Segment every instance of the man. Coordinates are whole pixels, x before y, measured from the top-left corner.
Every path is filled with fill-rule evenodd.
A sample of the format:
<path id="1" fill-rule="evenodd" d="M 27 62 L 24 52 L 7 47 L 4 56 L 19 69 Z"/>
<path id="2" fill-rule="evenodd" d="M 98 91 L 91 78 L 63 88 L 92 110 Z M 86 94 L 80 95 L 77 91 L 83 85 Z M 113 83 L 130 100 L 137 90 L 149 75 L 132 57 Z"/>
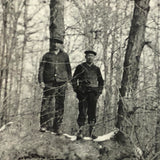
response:
<path id="1" fill-rule="evenodd" d="M 83 127 L 85 124 L 87 114 L 88 116 L 89 132 L 89 136 L 93 138 L 95 138 L 95 137 L 92 132 L 95 124 L 96 122 L 96 108 L 97 100 L 100 95 L 102 92 L 103 87 L 104 83 L 101 73 L 100 68 L 93 64 L 96 54 L 96 52 L 92 51 L 85 51 L 85 54 L 86 62 L 83 63 L 77 66 L 74 73 L 72 83 L 74 91 L 77 93 L 77 97 L 79 101 L 79 113 L 78 117 L 77 122 L 79 126 L 79 131 L 77 135 L 77 139 L 81 139 L 83 136 Z"/>
<path id="2" fill-rule="evenodd" d="M 58 38 L 54 38 L 52 47 L 49 52 L 44 55 L 41 62 L 40 63 L 38 79 L 40 85 L 43 89 L 43 96 L 41 109 L 40 118 L 40 124 L 41 128 L 40 131 L 48 131 L 46 130 L 52 131 L 59 135 L 61 134 L 60 127 L 60 126 L 62 122 L 64 110 L 64 103 L 65 97 L 66 83 L 71 80 L 71 68 L 69 58 L 67 54 L 61 49 L 63 44 L 62 40 Z M 55 98 L 55 108 L 52 102 L 52 98 Z"/>

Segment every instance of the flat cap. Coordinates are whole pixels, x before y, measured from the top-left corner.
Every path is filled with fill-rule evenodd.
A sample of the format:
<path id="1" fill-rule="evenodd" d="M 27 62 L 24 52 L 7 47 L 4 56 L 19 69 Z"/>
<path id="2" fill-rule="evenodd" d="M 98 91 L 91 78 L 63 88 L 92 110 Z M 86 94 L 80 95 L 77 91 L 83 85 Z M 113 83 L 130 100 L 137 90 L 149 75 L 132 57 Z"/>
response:
<path id="1" fill-rule="evenodd" d="M 87 54 L 92 54 L 97 55 L 97 53 L 91 50 L 88 50 L 84 52 L 87 56 Z"/>

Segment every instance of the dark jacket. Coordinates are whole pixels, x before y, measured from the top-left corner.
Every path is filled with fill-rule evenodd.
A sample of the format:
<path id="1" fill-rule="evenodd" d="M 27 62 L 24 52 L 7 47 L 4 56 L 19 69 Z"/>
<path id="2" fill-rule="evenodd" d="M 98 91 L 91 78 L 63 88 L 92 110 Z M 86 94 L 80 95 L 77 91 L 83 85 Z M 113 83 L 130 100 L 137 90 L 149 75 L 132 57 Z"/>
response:
<path id="1" fill-rule="evenodd" d="M 100 68 L 93 64 L 90 67 L 86 62 L 84 63 L 83 63 L 77 66 L 75 71 L 73 77 L 72 83 L 74 91 L 77 92 L 82 89 L 83 91 L 85 88 L 90 89 L 95 89 L 95 91 L 99 92 L 100 95 L 101 93 L 103 88 L 104 82 L 104 81 L 101 74 Z"/>
<path id="2" fill-rule="evenodd" d="M 49 52 L 44 55 L 41 62 L 40 63 L 38 79 L 39 83 L 43 82 L 45 83 L 54 82 L 52 81 L 61 82 L 65 82 L 69 80 L 71 80 L 71 68 L 70 64 L 69 57 L 66 53 L 61 50 L 60 51 L 57 55 L 53 53 Z"/>

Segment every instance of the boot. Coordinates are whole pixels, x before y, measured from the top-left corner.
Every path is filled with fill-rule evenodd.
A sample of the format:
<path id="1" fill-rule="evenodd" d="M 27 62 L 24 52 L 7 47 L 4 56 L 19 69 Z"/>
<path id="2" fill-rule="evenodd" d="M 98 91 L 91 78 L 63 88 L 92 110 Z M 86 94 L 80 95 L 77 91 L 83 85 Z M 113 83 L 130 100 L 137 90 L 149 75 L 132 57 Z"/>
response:
<path id="1" fill-rule="evenodd" d="M 89 129 L 89 137 L 93 138 L 91 139 L 96 139 L 98 137 L 93 134 L 94 126 L 93 124 L 90 124 Z"/>
<path id="2" fill-rule="evenodd" d="M 79 129 L 77 135 L 77 140 L 79 140 L 83 139 L 84 135 L 83 137 L 83 126 L 79 127 Z"/>
<path id="3" fill-rule="evenodd" d="M 58 136 L 61 136 L 63 133 L 61 129 L 58 129 L 56 132 L 57 137 Z"/>

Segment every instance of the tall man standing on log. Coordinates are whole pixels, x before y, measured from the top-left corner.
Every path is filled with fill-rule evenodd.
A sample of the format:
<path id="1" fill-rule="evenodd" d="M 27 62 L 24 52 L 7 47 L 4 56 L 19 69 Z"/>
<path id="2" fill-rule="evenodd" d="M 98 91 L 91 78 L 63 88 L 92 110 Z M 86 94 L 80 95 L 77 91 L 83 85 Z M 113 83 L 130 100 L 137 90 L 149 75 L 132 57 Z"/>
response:
<path id="1" fill-rule="evenodd" d="M 49 52 L 44 55 L 41 62 L 40 63 L 38 79 L 40 85 L 43 89 L 43 94 L 41 110 L 40 117 L 40 131 L 46 131 L 48 130 L 54 132 L 58 135 L 62 134 L 62 131 L 60 130 L 60 126 L 62 122 L 64 110 L 64 103 L 65 97 L 66 83 L 71 80 L 71 68 L 69 58 L 69 56 L 62 50 L 63 40 L 59 38 L 54 38 L 53 40 L 53 44 Z M 55 107 L 52 103 L 52 99 L 55 98 Z"/>
<path id="2" fill-rule="evenodd" d="M 79 101 L 79 115 L 77 121 L 77 122 L 79 126 L 79 131 L 77 135 L 77 139 L 81 139 L 83 136 L 83 127 L 84 127 L 87 115 L 88 115 L 89 132 L 89 136 L 92 138 L 97 138 L 93 134 L 92 132 L 96 122 L 96 107 L 97 101 L 99 97 L 102 92 L 103 87 L 104 83 L 101 73 L 100 68 L 93 64 L 96 54 L 96 52 L 92 51 L 88 50 L 90 51 L 85 51 L 85 54 L 86 62 L 83 63 L 77 66 L 75 71 L 73 77 L 72 83 L 74 91 L 77 93 L 77 97 Z"/>

